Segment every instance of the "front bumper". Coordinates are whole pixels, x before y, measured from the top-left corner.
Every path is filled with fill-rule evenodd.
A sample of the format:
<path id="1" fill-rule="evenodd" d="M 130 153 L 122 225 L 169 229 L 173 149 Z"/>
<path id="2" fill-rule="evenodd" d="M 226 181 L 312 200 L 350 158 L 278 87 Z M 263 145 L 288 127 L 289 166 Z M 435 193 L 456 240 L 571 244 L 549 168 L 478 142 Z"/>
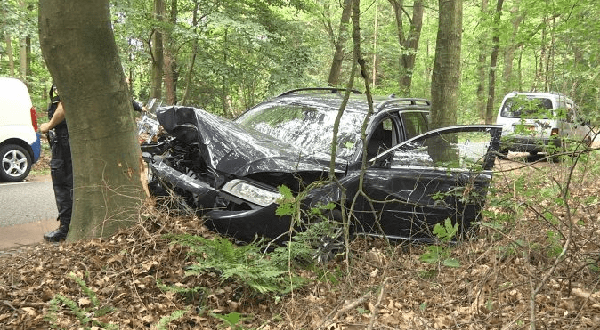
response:
<path id="1" fill-rule="evenodd" d="M 545 152 L 550 150 L 548 149 L 556 149 L 562 146 L 561 140 L 558 138 L 538 138 L 527 136 L 503 136 L 501 139 L 500 150 L 506 151 L 529 152 Z"/>
<path id="2" fill-rule="evenodd" d="M 266 207 L 250 210 L 233 211 L 227 210 L 216 210 L 206 213 L 207 218 L 206 225 L 210 228 L 216 231 L 230 236 L 242 241 L 249 242 L 261 237 L 269 239 L 285 239 L 288 235 L 281 235 L 290 231 L 291 221 L 291 216 L 280 216 L 276 215 L 276 210 L 278 206 L 276 204 L 272 204 Z"/>

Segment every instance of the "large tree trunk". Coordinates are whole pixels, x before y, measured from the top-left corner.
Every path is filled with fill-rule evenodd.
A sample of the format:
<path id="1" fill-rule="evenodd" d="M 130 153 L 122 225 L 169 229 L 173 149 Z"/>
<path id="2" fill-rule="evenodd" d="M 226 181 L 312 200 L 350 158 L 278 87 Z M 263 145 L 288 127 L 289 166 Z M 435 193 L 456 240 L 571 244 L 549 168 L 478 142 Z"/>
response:
<path id="1" fill-rule="evenodd" d="M 404 37 L 402 20 L 403 8 L 403 0 L 388 0 L 392 5 L 394 13 L 396 24 L 398 40 L 401 49 L 401 53 L 399 57 L 399 61 L 400 65 L 399 84 L 400 91 L 403 96 L 409 96 L 413 72 L 415 64 L 421 30 L 423 25 L 424 5 L 423 0 L 415 0 L 413 6 L 413 15 L 410 21 L 410 27 L 408 37 Z"/>
<path id="2" fill-rule="evenodd" d="M 432 103 L 430 120 L 431 128 L 436 128 L 457 124 L 457 118 L 458 104 L 461 70 L 460 65 L 462 26 L 462 0 L 439 0 L 439 21 L 436 44 L 431 92 L 431 99 Z"/>
<path id="3" fill-rule="evenodd" d="M 74 175 L 74 205 L 68 240 L 72 241 L 84 238 L 107 237 L 120 227 L 129 226 L 138 220 L 139 208 L 145 196 L 141 179 L 143 166 L 135 128 L 132 104 L 111 26 L 108 0 L 69 1 L 65 0 L 39 0 L 39 17 L 40 45 L 48 68 L 61 94 L 69 129 Z"/>
<path id="4" fill-rule="evenodd" d="M 498 58 L 499 50 L 500 26 L 501 22 L 500 17 L 502 12 L 503 0 L 498 0 L 494 19 L 494 23 L 492 41 L 492 49 L 490 63 L 489 81 L 488 90 L 488 97 L 486 109 L 485 123 L 490 124 L 494 122 L 495 100 L 496 76 Z"/>
<path id="5" fill-rule="evenodd" d="M 163 34 L 161 29 L 155 29 L 152 35 L 151 56 L 152 54 L 151 86 L 150 97 L 160 99 L 162 96 L 162 86 L 164 63 L 164 57 Z M 165 13 L 165 6 L 163 0 L 154 0 L 154 19 L 158 21 L 162 21 Z"/>
<path id="6" fill-rule="evenodd" d="M 342 15 L 340 21 L 337 38 L 332 35 L 333 44 L 334 42 L 335 51 L 330 70 L 328 78 L 328 86 L 337 86 L 339 83 L 339 78 L 341 71 L 342 66 L 345 55 L 345 45 L 348 38 L 348 24 L 350 20 L 352 7 L 352 0 L 345 0 Z"/>

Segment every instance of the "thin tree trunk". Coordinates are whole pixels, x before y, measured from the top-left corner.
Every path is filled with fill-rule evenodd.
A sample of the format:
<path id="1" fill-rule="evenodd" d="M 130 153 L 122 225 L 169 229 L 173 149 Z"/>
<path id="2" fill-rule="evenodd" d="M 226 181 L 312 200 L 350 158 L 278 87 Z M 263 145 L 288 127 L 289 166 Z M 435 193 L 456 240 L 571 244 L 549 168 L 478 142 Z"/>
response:
<path id="1" fill-rule="evenodd" d="M 431 122 L 431 128 L 437 128 L 445 126 L 455 125 L 457 121 L 458 104 L 460 81 L 460 65 L 462 26 L 462 0 L 439 0 L 439 21 L 436 44 L 431 92 L 431 96 L 432 103 L 430 120 Z"/>
<path id="2" fill-rule="evenodd" d="M 503 78 L 504 94 L 515 90 L 515 86 L 518 85 L 514 82 L 513 75 L 513 63 L 515 59 L 515 55 L 516 51 L 519 46 L 516 42 L 517 33 L 519 30 L 520 25 L 524 18 L 523 14 L 519 12 L 520 0 L 516 1 L 511 11 L 515 16 L 512 21 L 512 32 L 510 38 L 506 47 L 504 51 L 504 55 L 503 64 L 504 65 Z"/>
<path id="3" fill-rule="evenodd" d="M 27 84 L 28 61 L 27 43 L 27 39 L 26 37 L 22 37 L 21 39 L 20 37 L 20 74 L 21 80 Z"/>
<path id="4" fill-rule="evenodd" d="M 71 1 L 57 0 L 39 0 L 39 18 L 40 44 L 46 64 L 60 92 L 69 129 L 74 175 L 74 205 L 68 240 L 72 241 L 85 238 L 107 237 L 119 229 L 138 222 L 139 208 L 145 197 L 141 178 L 143 166 L 136 132 L 131 99 L 119 58 L 111 23 L 108 0 L 80 1 L 75 7 Z"/>
<path id="5" fill-rule="evenodd" d="M 9 33 L 5 33 L 6 53 L 8 54 L 9 62 L 9 68 L 10 76 L 13 77 L 15 76 L 15 67 L 13 51 L 12 42 L 12 38 L 10 34 Z"/>
<path id="6" fill-rule="evenodd" d="M 415 0 L 413 6 L 413 15 L 411 20 L 409 17 L 410 25 L 408 36 L 405 38 L 403 30 L 403 0 L 389 0 L 393 9 L 396 25 L 398 42 L 401 49 L 401 53 L 399 57 L 399 88 L 402 95 L 406 96 L 411 94 L 410 89 L 412 82 L 412 77 L 417 54 L 421 30 L 423 25 L 424 5 L 423 0 Z"/>
<path id="7" fill-rule="evenodd" d="M 494 23 L 492 41 L 492 49 L 490 63 L 489 83 L 488 88 L 488 97 L 486 109 L 485 123 L 490 124 L 494 122 L 494 109 L 495 95 L 496 81 L 495 83 L 499 50 L 500 19 L 502 8 L 504 0 L 498 0 L 494 19 Z"/>
<path id="8" fill-rule="evenodd" d="M 486 106 L 485 87 L 487 59 L 488 55 L 488 51 L 486 43 L 484 41 L 487 37 L 487 33 L 484 31 L 480 36 L 478 43 L 479 47 L 479 52 L 477 68 L 478 83 L 476 93 L 477 97 L 476 104 L 478 111 L 480 115 L 481 119 L 485 121 L 486 113 Z M 481 5 L 481 13 L 482 19 L 480 22 L 481 26 L 483 22 L 488 13 L 488 0 L 482 0 Z"/>
<path id="9" fill-rule="evenodd" d="M 373 56 L 373 62 L 372 77 L 372 81 L 373 89 L 376 85 L 377 81 L 377 48 L 378 26 L 378 2 L 379 1 L 375 0 L 374 21 L 374 29 Z"/>
<path id="10" fill-rule="evenodd" d="M 341 19 L 338 31 L 338 35 L 334 42 L 335 51 L 330 70 L 328 78 L 328 86 L 337 86 L 339 83 L 339 78 L 341 71 L 342 66 L 345 55 L 345 45 L 348 38 L 348 24 L 350 20 L 351 14 L 352 4 L 352 0 L 345 0 Z"/>
<path id="11" fill-rule="evenodd" d="M 195 60 L 198 52 L 198 43 L 197 38 L 193 38 L 192 43 L 192 52 L 190 60 L 189 67 L 184 80 L 185 90 L 182 99 L 181 103 L 185 106 L 188 102 L 191 91 L 191 85 L 193 70 L 195 64 Z M 197 33 L 198 29 L 199 0 L 194 0 L 194 7 L 192 19 L 192 25 L 194 28 L 194 33 Z"/>
<path id="12" fill-rule="evenodd" d="M 400 88 L 406 92 L 406 95 L 410 95 L 411 91 L 412 77 L 417 55 L 421 29 L 423 24 L 424 6 L 423 0 L 415 0 L 413 8 L 413 17 L 411 21 L 409 33 L 408 37 L 404 45 L 404 50 L 401 56 L 401 61 L 403 70 L 400 81 Z"/>
<path id="13" fill-rule="evenodd" d="M 166 35 L 167 45 L 165 48 L 164 60 L 165 68 L 165 87 L 167 104 L 173 105 L 177 103 L 177 86 L 178 72 L 175 51 L 174 39 L 171 35 L 172 28 Z M 177 21 L 178 10 L 177 7 L 177 0 L 171 0 L 171 5 L 170 22 L 174 28 Z"/>
<path id="14" fill-rule="evenodd" d="M 152 35 L 152 46 L 151 53 L 152 57 L 151 86 L 150 97 L 160 99 L 162 96 L 162 83 L 163 79 L 164 57 L 163 34 L 160 29 L 155 29 Z M 154 0 L 154 19 L 158 21 L 162 21 L 165 13 L 165 6 L 163 0 Z"/>

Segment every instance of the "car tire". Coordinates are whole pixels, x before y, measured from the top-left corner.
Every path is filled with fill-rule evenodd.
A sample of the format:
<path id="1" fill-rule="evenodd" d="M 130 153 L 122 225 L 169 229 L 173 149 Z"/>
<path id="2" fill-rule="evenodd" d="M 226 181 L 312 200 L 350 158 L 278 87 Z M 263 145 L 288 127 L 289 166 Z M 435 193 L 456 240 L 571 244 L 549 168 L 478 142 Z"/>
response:
<path id="1" fill-rule="evenodd" d="M 0 180 L 7 182 L 15 182 L 22 181 L 30 172 L 32 164 L 31 155 L 22 147 L 15 144 L 7 144 L 0 147 L 0 161 L 1 163 Z"/>

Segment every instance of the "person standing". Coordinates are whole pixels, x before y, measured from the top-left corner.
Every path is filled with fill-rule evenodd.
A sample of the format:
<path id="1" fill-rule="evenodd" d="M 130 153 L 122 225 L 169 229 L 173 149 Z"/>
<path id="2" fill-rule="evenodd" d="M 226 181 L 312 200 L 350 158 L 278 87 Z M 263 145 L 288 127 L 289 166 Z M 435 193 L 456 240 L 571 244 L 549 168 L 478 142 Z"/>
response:
<path id="1" fill-rule="evenodd" d="M 40 132 L 48 135 L 48 140 L 51 147 L 52 155 L 50 164 L 54 195 L 59 213 L 57 219 L 60 223 L 59 228 L 44 235 L 44 239 L 49 242 L 58 242 L 65 239 L 68 234 L 72 211 L 73 197 L 73 175 L 69 139 L 69 135 L 63 105 L 55 85 L 53 85 L 49 92 L 51 103 L 48 108 L 48 114 L 49 122 L 40 125 Z"/>

